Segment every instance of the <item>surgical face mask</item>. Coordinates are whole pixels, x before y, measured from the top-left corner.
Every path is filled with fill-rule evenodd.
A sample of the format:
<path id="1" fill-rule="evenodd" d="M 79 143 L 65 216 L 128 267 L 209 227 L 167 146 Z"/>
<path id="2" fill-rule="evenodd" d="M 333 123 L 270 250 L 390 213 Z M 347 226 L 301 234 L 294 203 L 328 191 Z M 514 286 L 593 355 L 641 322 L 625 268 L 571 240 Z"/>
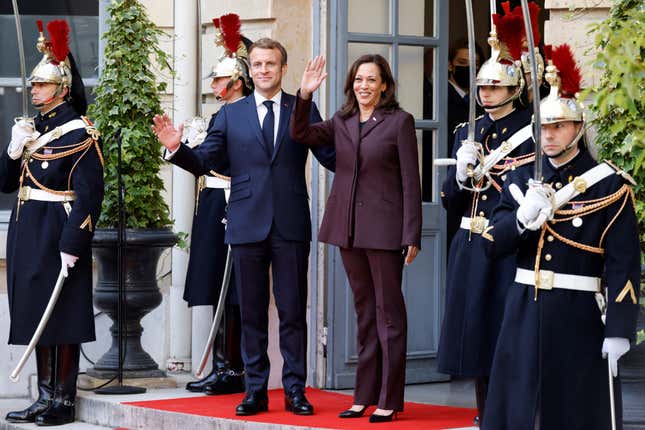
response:
<path id="1" fill-rule="evenodd" d="M 470 70 L 469 66 L 454 66 L 453 74 L 453 78 L 457 85 L 465 91 L 469 91 L 470 85 Z"/>

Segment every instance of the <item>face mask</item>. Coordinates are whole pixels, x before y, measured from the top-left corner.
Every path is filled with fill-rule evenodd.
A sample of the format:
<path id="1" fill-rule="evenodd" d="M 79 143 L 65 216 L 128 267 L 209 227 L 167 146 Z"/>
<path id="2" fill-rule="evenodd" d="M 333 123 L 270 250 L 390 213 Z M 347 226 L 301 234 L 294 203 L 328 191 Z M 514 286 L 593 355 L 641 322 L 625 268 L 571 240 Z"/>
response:
<path id="1" fill-rule="evenodd" d="M 453 74 L 453 78 L 457 85 L 464 90 L 468 91 L 470 87 L 470 70 L 469 66 L 454 66 Z"/>

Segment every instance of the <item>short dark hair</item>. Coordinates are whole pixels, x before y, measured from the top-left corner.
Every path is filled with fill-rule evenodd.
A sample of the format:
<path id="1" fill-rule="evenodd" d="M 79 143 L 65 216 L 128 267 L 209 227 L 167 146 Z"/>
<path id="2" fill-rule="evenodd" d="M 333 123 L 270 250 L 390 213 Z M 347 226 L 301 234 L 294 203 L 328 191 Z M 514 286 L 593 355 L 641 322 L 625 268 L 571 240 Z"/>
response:
<path id="1" fill-rule="evenodd" d="M 351 66 L 346 79 L 344 90 L 346 98 L 344 103 L 340 110 L 341 117 L 346 118 L 356 113 L 359 109 L 357 100 L 353 90 L 353 85 L 358 69 L 362 64 L 369 63 L 373 63 L 379 68 L 382 81 L 386 84 L 386 89 L 382 92 L 380 100 L 375 108 L 382 108 L 388 110 L 395 110 L 399 108 L 399 104 L 396 98 L 396 85 L 389 65 L 386 59 L 380 55 L 376 54 L 367 54 L 358 58 Z"/>
<path id="2" fill-rule="evenodd" d="M 283 65 L 287 64 L 287 51 L 281 43 L 276 40 L 269 38 L 261 38 L 252 43 L 248 50 L 248 54 L 250 59 L 251 52 L 256 48 L 263 49 L 277 49 L 281 54 L 281 64 Z"/>
<path id="3" fill-rule="evenodd" d="M 468 38 L 462 37 L 453 42 L 450 46 L 448 53 L 448 58 L 451 63 L 457 54 L 458 51 L 462 49 L 469 49 Z M 479 58 L 480 62 L 484 62 L 484 52 L 479 44 L 475 43 L 475 48 L 476 54 Z"/>

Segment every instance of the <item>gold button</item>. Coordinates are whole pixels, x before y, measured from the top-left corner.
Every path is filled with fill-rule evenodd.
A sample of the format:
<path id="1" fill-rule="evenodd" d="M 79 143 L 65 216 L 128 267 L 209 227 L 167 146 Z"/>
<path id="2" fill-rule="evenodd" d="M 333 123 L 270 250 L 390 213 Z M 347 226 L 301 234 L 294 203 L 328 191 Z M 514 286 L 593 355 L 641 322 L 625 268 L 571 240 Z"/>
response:
<path id="1" fill-rule="evenodd" d="M 492 136 L 493 139 L 497 139 L 498 136 L 497 133 L 493 133 Z"/>
<path id="2" fill-rule="evenodd" d="M 443 192 L 444 191 L 440 192 L 440 195 L 442 198 L 445 197 L 445 193 Z"/>
<path id="3" fill-rule="evenodd" d="M 561 189 L 563 185 L 562 184 L 561 182 L 557 182 L 555 185 L 556 189 Z"/>
<path id="4" fill-rule="evenodd" d="M 507 132 L 507 128 L 503 128 L 502 130 L 502 134 L 506 133 Z"/>
<path id="5" fill-rule="evenodd" d="M 551 254 L 546 254 L 545 256 L 545 260 L 547 261 L 551 261 L 552 257 Z"/>
<path id="6" fill-rule="evenodd" d="M 488 195 L 482 195 L 481 198 L 482 201 L 486 201 L 488 197 L 486 196 Z"/>
<path id="7" fill-rule="evenodd" d="M 479 211 L 479 216 L 484 217 L 485 215 L 485 214 L 482 210 L 480 213 Z"/>
<path id="8" fill-rule="evenodd" d="M 554 240 L 554 236 L 550 235 L 547 237 L 547 241 L 549 242 L 553 242 Z"/>

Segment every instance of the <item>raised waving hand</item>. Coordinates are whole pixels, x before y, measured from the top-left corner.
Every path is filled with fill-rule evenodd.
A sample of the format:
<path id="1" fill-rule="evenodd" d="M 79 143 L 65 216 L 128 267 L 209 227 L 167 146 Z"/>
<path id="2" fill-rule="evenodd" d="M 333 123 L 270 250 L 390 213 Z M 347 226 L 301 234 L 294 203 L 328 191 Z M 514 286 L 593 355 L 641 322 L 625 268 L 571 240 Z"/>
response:
<path id="1" fill-rule="evenodd" d="M 309 99 L 312 93 L 318 89 L 327 76 L 325 69 L 325 60 L 323 56 L 317 56 L 308 61 L 303 74 L 300 87 L 300 96 L 304 99 Z"/>

